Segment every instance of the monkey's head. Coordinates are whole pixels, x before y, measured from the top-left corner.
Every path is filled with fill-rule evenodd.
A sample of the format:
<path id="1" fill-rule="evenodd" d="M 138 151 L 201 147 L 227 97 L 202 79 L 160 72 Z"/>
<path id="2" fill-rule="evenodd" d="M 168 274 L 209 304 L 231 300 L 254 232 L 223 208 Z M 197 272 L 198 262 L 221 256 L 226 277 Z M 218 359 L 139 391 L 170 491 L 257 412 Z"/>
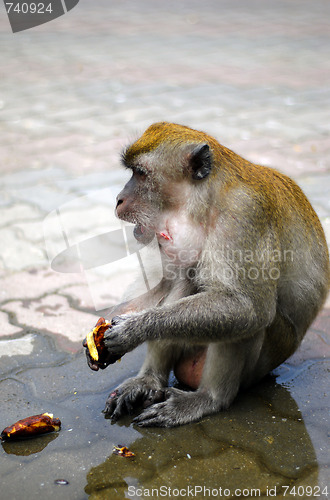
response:
<path id="1" fill-rule="evenodd" d="M 197 201 L 210 183 L 214 168 L 213 151 L 216 147 L 217 143 L 212 137 L 184 126 L 164 122 L 160 122 L 150 126 L 138 140 L 124 150 L 122 160 L 124 166 L 132 171 L 131 178 L 117 197 L 116 213 L 120 219 L 136 224 L 134 233 L 137 240 L 145 243 L 151 240 L 157 229 L 159 219 L 164 212 L 177 212 L 184 207 L 187 214 L 191 212 Z"/>

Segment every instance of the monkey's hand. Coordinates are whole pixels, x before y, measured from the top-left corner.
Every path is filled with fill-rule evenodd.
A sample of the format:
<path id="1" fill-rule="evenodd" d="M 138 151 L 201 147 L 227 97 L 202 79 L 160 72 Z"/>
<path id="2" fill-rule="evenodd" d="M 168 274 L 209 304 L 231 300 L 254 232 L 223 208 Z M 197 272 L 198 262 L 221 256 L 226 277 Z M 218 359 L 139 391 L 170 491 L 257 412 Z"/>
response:
<path id="1" fill-rule="evenodd" d="M 109 396 L 103 411 L 107 417 L 110 417 L 113 422 L 117 421 L 118 419 L 127 414 L 131 414 L 135 408 L 141 405 L 146 407 L 165 399 L 164 391 L 161 384 L 157 378 L 149 374 L 130 378 L 114 390 Z"/>
<path id="2" fill-rule="evenodd" d="M 121 357 L 128 352 L 132 350 L 142 343 L 144 339 L 142 339 L 139 331 L 136 326 L 136 322 L 141 313 L 133 313 L 114 317 L 111 321 L 111 327 L 104 333 L 104 344 L 109 353 L 113 356 Z"/>
<path id="3" fill-rule="evenodd" d="M 105 356 L 102 356 L 102 360 L 97 360 L 99 361 L 94 360 L 91 356 L 88 348 L 86 338 L 85 338 L 83 342 L 83 347 L 85 347 L 85 350 L 87 361 L 88 366 L 94 371 L 98 371 L 100 369 L 104 369 L 109 365 L 115 363 L 122 356 L 114 355 L 110 352 L 106 352 Z"/>

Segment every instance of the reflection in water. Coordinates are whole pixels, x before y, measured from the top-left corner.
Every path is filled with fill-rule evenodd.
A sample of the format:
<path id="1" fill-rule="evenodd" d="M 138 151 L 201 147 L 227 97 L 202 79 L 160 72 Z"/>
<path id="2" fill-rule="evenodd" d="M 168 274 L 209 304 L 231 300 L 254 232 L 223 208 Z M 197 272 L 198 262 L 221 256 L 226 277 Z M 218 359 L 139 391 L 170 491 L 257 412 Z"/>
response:
<path id="1" fill-rule="evenodd" d="M 241 394 L 230 409 L 217 415 L 208 417 L 197 423 L 171 429 L 161 429 L 157 428 L 141 429 L 141 437 L 133 443 L 126 443 L 137 456 L 129 460 L 111 454 L 105 462 L 90 470 L 87 479 L 86 493 L 92 495 L 97 492 L 97 499 L 140 498 L 151 496 L 151 489 L 169 493 L 169 489 L 184 489 L 180 496 L 189 488 L 195 488 L 222 489 L 223 496 L 238 496 L 238 490 L 254 490 L 254 497 L 268 497 L 270 491 L 278 497 L 284 493 L 284 486 L 305 485 L 317 487 L 318 469 L 315 452 L 298 407 L 287 389 L 269 377 L 247 393 Z M 213 496 L 198 489 L 197 498 L 205 498 Z"/>
<path id="2" fill-rule="evenodd" d="M 60 433 L 50 433 L 52 434 L 43 435 L 32 438 L 16 441 L 7 441 L 1 442 L 2 446 L 4 450 L 7 454 L 13 454 L 19 456 L 28 456 L 32 454 L 38 453 L 47 447 L 49 443 L 56 439 Z"/>

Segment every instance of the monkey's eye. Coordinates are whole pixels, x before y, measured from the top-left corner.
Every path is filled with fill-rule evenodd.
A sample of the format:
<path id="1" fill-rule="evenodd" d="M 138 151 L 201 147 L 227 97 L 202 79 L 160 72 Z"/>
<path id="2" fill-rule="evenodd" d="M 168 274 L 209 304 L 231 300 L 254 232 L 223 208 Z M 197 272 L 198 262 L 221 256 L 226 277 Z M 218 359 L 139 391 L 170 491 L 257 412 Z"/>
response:
<path id="1" fill-rule="evenodd" d="M 146 176 L 146 172 L 141 168 L 139 166 L 135 166 L 133 170 L 134 174 L 135 174 L 140 177 L 145 176 Z"/>

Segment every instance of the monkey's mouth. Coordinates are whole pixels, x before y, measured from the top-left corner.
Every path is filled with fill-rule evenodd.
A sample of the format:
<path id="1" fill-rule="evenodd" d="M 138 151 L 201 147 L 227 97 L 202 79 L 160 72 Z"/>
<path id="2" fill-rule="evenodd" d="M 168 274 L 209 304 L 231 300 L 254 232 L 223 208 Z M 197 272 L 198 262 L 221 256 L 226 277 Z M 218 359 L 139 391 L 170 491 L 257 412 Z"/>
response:
<path id="1" fill-rule="evenodd" d="M 143 244 L 146 245 L 151 242 L 151 241 L 155 235 L 155 232 L 151 229 L 146 227 L 141 224 L 137 223 L 134 228 L 133 233 L 135 238 L 138 242 Z"/>

